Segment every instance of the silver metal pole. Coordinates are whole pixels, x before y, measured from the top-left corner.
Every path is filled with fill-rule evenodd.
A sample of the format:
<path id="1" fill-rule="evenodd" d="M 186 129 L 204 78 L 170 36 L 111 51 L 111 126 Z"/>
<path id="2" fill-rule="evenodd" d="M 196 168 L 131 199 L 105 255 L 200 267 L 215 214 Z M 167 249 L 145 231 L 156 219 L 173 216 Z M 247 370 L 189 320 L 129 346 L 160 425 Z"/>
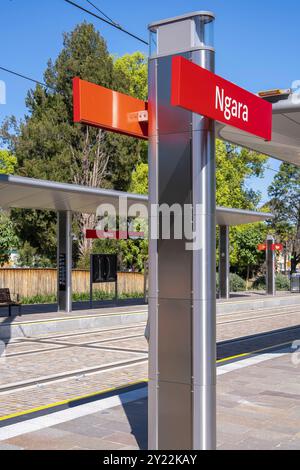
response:
<path id="1" fill-rule="evenodd" d="M 216 449 L 216 198 L 215 135 L 214 122 L 206 118 L 193 114 L 193 190 L 194 224 L 201 234 L 202 246 L 193 252 L 193 368 L 193 449 L 202 450 Z M 192 52 L 192 61 L 205 68 L 214 72 L 214 51 L 204 50 Z"/>
<path id="2" fill-rule="evenodd" d="M 229 254 L 229 226 L 220 226 L 219 229 L 219 289 L 219 294 L 220 298 L 224 299 L 228 299 L 230 296 L 230 288 L 229 277 L 230 273 Z"/>
<path id="3" fill-rule="evenodd" d="M 149 192 L 150 212 L 152 206 L 165 204 L 170 209 L 174 203 L 184 211 L 187 204 L 192 208 L 188 224 L 189 231 L 197 233 L 193 250 L 187 248 L 188 237 L 176 238 L 172 232 L 177 220 L 172 218 L 170 238 L 165 238 L 161 232 L 161 225 L 170 223 L 170 213 L 153 214 L 150 218 L 149 273 L 149 307 L 150 329 L 149 360 L 149 449 L 214 449 L 216 445 L 216 346 L 215 199 L 215 141 L 214 124 L 211 120 L 182 109 L 172 107 L 170 103 L 171 65 L 173 56 L 178 54 L 214 72 L 214 50 L 211 44 L 205 43 L 208 30 L 214 19 L 214 14 L 207 12 L 196 12 L 156 23 L 149 26 L 151 34 L 150 42 L 155 48 L 150 51 L 149 70 Z M 157 241 L 150 234 L 158 225 L 160 219 L 160 228 Z"/>
<path id="4" fill-rule="evenodd" d="M 68 313 L 72 311 L 72 211 L 60 211 L 58 214 L 58 237 L 57 260 L 58 280 L 57 284 L 58 298 L 58 311 L 63 311 Z"/>

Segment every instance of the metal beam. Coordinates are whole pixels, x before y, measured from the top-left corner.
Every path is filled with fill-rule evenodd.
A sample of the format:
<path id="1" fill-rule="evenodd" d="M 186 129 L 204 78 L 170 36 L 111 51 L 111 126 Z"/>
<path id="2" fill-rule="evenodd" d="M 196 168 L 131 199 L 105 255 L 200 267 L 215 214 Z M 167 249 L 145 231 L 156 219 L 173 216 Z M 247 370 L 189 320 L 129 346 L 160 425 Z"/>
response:
<path id="1" fill-rule="evenodd" d="M 275 251 L 273 247 L 275 241 L 273 236 L 269 235 L 267 238 L 266 245 L 267 245 L 266 250 L 266 291 L 267 295 L 271 295 L 274 296 L 276 295 L 275 280 Z"/>
<path id="2" fill-rule="evenodd" d="M 58 311 L 62 311 L 68 313 L 72 311 L 72 212 L 68 211 L 60 211 L 58 214 L 57 233 L 58 231 L 57 260 L 57 285 L 58 307 Z"/>
<path id="3" fill-rule="evenodd" d="M 219 226 L 219 237 L 219 292 L 220 298 L 224 299 L 228 299 L 230 296 L 230 282 L 229 276 L 230 272 L 229 253 L 229 226 Z"/>

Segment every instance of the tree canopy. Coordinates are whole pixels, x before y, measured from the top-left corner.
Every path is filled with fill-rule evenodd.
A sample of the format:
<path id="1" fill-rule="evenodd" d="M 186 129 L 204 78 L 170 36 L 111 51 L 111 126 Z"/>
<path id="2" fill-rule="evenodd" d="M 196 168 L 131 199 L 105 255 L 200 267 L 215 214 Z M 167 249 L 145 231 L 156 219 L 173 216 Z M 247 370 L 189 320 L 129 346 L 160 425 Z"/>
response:
<path id="1" fill-rule="evenodd" d="M 268 189 L 268 193 L 270 197 L 270 206 L 275 216 L 272 225 L 278 236 L 279 240 L 285 244 L 287 250 L 292 253 L 291 266 L 291 271 L 295 272 L 298 263 L 300 263 L 300 168 L 284 162 L 280 167 L 279 171 L 275 176 L 272 183 Z"/>
<path id="2" fill-rule="evenodd" d="M 242 209 L 254 209 L 260 201 L 260 194 L 252 190 L 248 190 L 246 186 L 247 178 L 253 176 L 262 177 L 264 173 L 264 165 L 267 159 L 267 156 L 245 149 L 241 149 L 237 147 L 219 140 L 216 140 L 216 163 L 217 167 L 216 172 L 216 199 L 219 206 L 239 208 Z"/>
<path id="3" fill-rule="evenodd" d="M 15 168 L 17 164 L 17 158 L 13 155 L 7 150 L 0 150 L 0 174 L 13 174 L 15 170 Z"/>
<path id="4" fill-rule="evenodd" d="M 28 93 L 26 101 L 27 114 L 19 124 L 13 116 L 3 122 L 0 132 L 2 142 L 16 158 L 16 173 L 24 176 L 85 185 L 95 187 L 113 188 L 127 191 L 131 181 L 131 174 L 136 164 L 146 158 L 147 153 L 145 143 L 138 140 L 110 133 L 88 126 L 73 123 L 72 79 L 76 76 L 94 83 L 143 98 L 147 81 L 146 59 L 140 52 L 115 59 L 110 55 L 105 41 L 91 24 L 81 23 L 72 32 L 64 34 L 63 47 L 55 62 L 49 61 L 43 78 L 49 88 L 44 88 L 38 85 Z M 33 248 L 41 249 L 41 244 L 35 234 L 55 231 L 56 216 L 52 213 L 41 214 L 36 211 L 13 211 L 13 217 L 18 229 L 18 234 L 23 242 L 29 240 Z M 83 237 L 86 228 L 94 226 L 94 216 L 84 214 L 77 217 L 75 230 L 79 240 L 79 252 L 83 255 L 85 251 L 90 249 L 91 243 Z M 47 251 L 46 255 L 55 261 L 55 245 L 50 237 L 46 238 Z"/>
<path id="5" fill-rule="evenodd" d="M 11 252 L 13 248 L 18 248 L 19 242 L 18 237 L 16 236 L 13 224 L 8 214 L 0 209 L 0 266 L 2 266 L 9 261 Z"/>

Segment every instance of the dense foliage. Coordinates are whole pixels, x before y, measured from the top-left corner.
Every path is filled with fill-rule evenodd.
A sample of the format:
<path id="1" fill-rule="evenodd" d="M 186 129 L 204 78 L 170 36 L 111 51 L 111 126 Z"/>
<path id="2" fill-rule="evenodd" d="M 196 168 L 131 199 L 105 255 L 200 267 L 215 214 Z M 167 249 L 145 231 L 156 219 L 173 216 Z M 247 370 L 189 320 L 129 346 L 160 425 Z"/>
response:
<path id="1" fill-rule="evenodd" d="M 277 235 L 278 241 L 281 241 L 285 246 L 285 250 L 291 253 L 291 272 L 295 272 L 298 263 L 300 263 L 300 168 L 283 162 L 278 173 L 274 178 L 273 182 L 269 188 L 269 195 L 271 198 L 270 205 L 275 216 L 275 218 L 272 224 Z"/>
<path id="2" fill-rule="evenodd" d="M 11 250 L 14 248 L 18 248 L 19 242 L 18 238 L 16 235 L 13 224 L 8 214 L 0 210 L 0 266 L 1 266 L 9 261 L 10 257 Z"/>
<path id="3" fill-rule="evenodd" d="M 136 164 L 146 158 L 145 143 L 136 139 L 105 132 L 91 127 L 73 123 L 72 79 L 76 76 L 106 87 L 144 98 L 147 81 L 146 61 L 141 52 L 115 59 L 109 54 L 105 41 L 91 24 L 84 23 L 79 25 L 70 33 L 64 35 L 63 49 L 55 61 L 49 61 L 43 78 L 49 88 L 45 89 L 39 85 L 28 93 L 26 103 L 28 112 L 23 121 L 18 123 L 13 116 L 5 120 L 0 131 L 2 142 L 16 158 L 17 164 L 16 172 L 20 175 L 97 187 L 112 188 L 128 191 L 131 181 L 131 175 Z M 56 218 L 55 214 L 35 211 L 13 211 L 13 217 L 21 242 L 29 241 L 34 248 L 54 261 L 56 242 L 52 235 L 55 230 Z M 74 230 L 78 239 L 78 252 L 81 257 L 91 249 L 91 243 L 83 237 L 85 229 L 94 225 L 95 219 L 93 215 L 78 215 L 74 223 Z M 47 237 L 41 243 L 40 235 Z M 40 251 L 46 249 L 46 254 Z"/>
<path id="4" fill-rule="evenodd" d="M 278 273 L 275 278 L 275 284 L 276 290 L 281 291 L 286 291 L 290 290 L 290 282 L 289 277 L 282 274 Z M 258 290 L 265 290 L 266 288 L 266 278 L 263 274 L 262 276 L 260 276 L 254 281 L 253 285 L 253 289 Z"/>

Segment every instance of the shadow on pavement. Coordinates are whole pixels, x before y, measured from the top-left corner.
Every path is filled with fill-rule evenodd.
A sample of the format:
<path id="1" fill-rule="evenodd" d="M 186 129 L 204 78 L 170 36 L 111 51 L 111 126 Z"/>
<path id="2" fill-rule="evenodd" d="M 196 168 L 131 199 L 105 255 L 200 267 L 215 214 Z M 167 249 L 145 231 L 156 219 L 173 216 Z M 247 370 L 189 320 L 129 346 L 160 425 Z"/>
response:
<path id="1" fill-rule="evenodd" d="M 131 427 L 131 433 L 135 438 L 138 446 L 140 450 L 147 450 L 148 446 L 148 398 L 141 398 L 141 399 L 128 403 L 123 403 L 122 405 L 127 417 L 129 423 Z M 120 396 L 122 402 L 122 393 Z"/>

